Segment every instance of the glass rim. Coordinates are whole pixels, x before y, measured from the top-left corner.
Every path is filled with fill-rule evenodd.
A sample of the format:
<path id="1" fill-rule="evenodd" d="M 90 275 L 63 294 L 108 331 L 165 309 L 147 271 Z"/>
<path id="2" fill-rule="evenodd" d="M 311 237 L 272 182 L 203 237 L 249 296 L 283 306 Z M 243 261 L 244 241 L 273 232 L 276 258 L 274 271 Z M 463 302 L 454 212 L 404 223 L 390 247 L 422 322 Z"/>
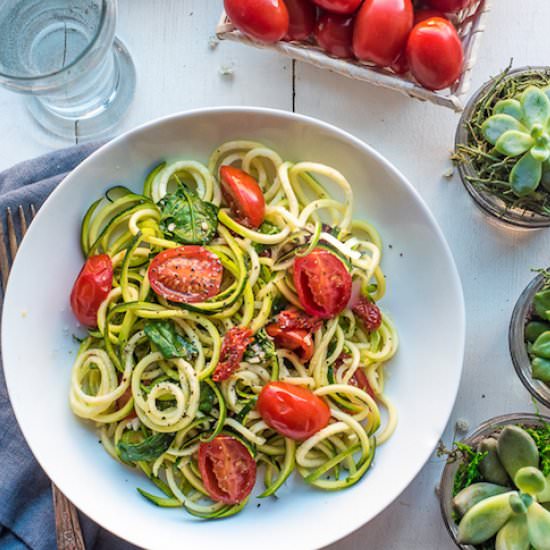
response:
<path id="1" fill-rule="evenodd" d="M 29 76 L 17 76 L 8 74 L 0 70 L 0 78 L 14 82 L 29 82 L 45 80 L 58 76 L 82 61 L 94 48 L 105 26 L 109 4 L 109 0 L 101 0 L 101 5 L 102 9 L 98 27 L 96 32 L 89 44 L 86 47 L 71 63 L 55 71 L 39 75 Z"/>
<path id="2" fill-rule="evenodd" d="M 490 193 L 481 191 L 475 188 L 467 178 L 467 176 L 476 174 L 469 162 L 466 163 L 458 163 L 457 167 L 461 182 L 474 202 L 482 211 L 509 228 L 524 229 L 542 229 L 550 227 L 550 214 L 545 216 L 529 210 L 523 210 L 530 215 L 522 215 L 505 205 L 501 207 L 489 200 Z M 455 152 L 458 145 L 467 143 L 466 123 L 471 115 L 473 109 L 479 100 L 481 95 L 491 88 L 495 81 L 501 75 L 495 75 L 483 84 L 479 88 L 468 100 L 461 115 L 455 134 L 454 146 Z M 550 66 L 532 65 L 526 65 L 508 71 L 504 79 L 510 79 L 527 72 L 541 72 L 550 73 Z"/>
<path id="3" fill-rule="evenodd" d="M 526 315 L 533 300 L 534 294 L 542 288 L 543 284 L 543 276 L 539 274 L 531 280 L 521 293 L 516 303 L 510 320 L 508 336 L 509 349 L 513 365 L 517 375 L 523 385 L 537 401 L 546 407 L 550 409 L 550 389 L 549 385 L 541 381 L 534 379 L 530 374 L 531 365 L 525 344 L 524 333 L 526 321 Z M 547 389 L 548 396 L 543 394 L 543 389 Z"/>
<path id="4" fill-rule="evenodd" d="M 480 423 L 474 430 L 463 437 L 460 442 L 466 444 L 470 444 L 475 443 L 477 439 L 484 437 L 488 437 L 497 429 L 508 424 L 512 424 L 517 425 L 522 423 L 530 425 L 539 425 L 543 422 L 550 423 L 550 418 L 549 414 L 520 412 L 518 413 L 509 413 L 493 417 Z M 462 544 L 456 541 L 456 537 L 457 525 L 452 516 L 452 508 L 450 504 L 452 497 L 452 489 L 456 472 L 453 467 L 459 463 L 459 459 L 452 461 L 447 461 L 445 464 L 441 474 L 439 486 L 439 501 L 440 509 L 447 532 L 457 547 L 463 550 L 476 550 L 476 546 L 469 544 Z"/>

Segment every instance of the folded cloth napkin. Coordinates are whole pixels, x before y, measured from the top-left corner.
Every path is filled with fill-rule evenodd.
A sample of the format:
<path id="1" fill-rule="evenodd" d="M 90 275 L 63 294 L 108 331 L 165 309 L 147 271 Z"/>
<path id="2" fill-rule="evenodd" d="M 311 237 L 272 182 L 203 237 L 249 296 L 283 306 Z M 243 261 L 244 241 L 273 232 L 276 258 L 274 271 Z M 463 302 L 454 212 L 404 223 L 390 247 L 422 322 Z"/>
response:
<path id="1" fill-rule="evenodd" d="M 2 368 L 0 364 L 0 550 L 20 550 L 28 548 L 35 550 L 56 550 L 56 534 L 50 481 L 37 463 L 28 447 L 18 426 L 9 401 Z M 64 177 L 101 144 L 93 143 L 62 150 L 19 164 L 0 174 L 0 220 L 7 207 L 15 209 L 20 205 L 34 204 L 37 209 Z M 81 513 L 80 521 L 88 550 L 131 550 L 136 548 L 102 529 Z"/>

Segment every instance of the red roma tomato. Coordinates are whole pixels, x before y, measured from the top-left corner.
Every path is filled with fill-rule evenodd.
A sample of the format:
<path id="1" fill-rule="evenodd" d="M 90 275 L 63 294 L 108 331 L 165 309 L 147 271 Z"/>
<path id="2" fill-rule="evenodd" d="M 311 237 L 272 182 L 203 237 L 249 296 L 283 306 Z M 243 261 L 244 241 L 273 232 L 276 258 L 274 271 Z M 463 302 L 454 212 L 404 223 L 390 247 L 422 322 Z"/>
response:
<path id="1" fill-rule="evenodd" d="M 209 442 L 200 443 L 198 454 L 198 467 L 206 490 L 211 498 L 215 501 L 231 505 L 243 502 L 252 491 L 256 480 L 256 464 L 248 449 L 236 438 L 226 435 L 219 435 Z"/>
<path id="2" fill-rule="evenodd" d="M 112 288 L 113 272 L 113 267 L 110 257 L 105 254 L 93 256 L 88 258 L 75 281 L 70 297 L 71 308 L 78 321 L 83 325 L 89 327 L 97 327 L 97 313 L 101 303 L 105 300 Z"/>
<path id="3" fill-rule="evenodd" d="M 310 0 L 284 0 L 289 14 L 289 28 L 285 39 L 290 40 L 305 40 L 310 37 L 314 30 L 316 19 L 316 8 Z"/>
<path id="4" fill-rule="evenodd" d="M 355 12 L 363 0 L 313 0 L 317 5 L 326 10 L 334 13 L 341 14 L 351 14 Z"/>
<path id="5" fill-rule="evenodd" d="M 277 346 L 291 351 L 295 351 L 303 362 L 309 361 L 313 355 L 314 349 L 313 339 L 309 331 L 302 329 L 298 329 L 286 330 L 282 329 L 275 323 L 266 326 L 266 333 L 273 338 Z"/>
<path id="6" fill-rule="evenodd" d="M 355 55 L 358 59 L 371 62 L 381 66 L 390 66 L 398 58 L 406 43 L 408 35 L 413 25 L 413 8 L 411 0 L 365 0 L 356 17 L 353 39 L 353 47 Z"/>
<path id="7" fill-rule="evenodd" d="M 266 424 L 284 436 L 299 441 L 303 441 L 327 426 L 330 419 L 330 411 L 328 406 L 322 399 L 306 388 L 282 382 L 270 382 L 263 388 L 258 397 L 257 406 L 259 412 Z"/>
<path id="8" fill-rule="evenodd" d="M 424 21 L 415 26 L 411 32 L 408 41 L 406 50 L 407 58 L 411 72 L 418 82 L 427 89 L 436 90 L 447 88 L 459 77 L 463 69 L 464 57 L 462 44 L 455 28 L 449 20 L 436 17 Z"/>
<path id="9" fill-rule="evenodd" d="M 283 0 L 224 0 L 225 11 L 236 28 L 242 32 L 261 42 L 268 43 L 273 43 L 282 39 L 287 33 L 289 29 L 289 16 L 287 8 Z"/>
<path id="10" fill-rule="evenodd" d="M 233 327 L 226 333 L 224 337 L 220 354 L 220 358 L 212 376 L 213 381 L 218 382 L 228 379 L 238 368 L 247 347 L 252 341 L 253 332 L 248 328 L 242 327 Z"/>
<path id="11" fill-rule="evenodd" d="M 455 13 L 467 7 L 472 4 L 473 0 L 428 0 L 428 4 L 433 8 L 441 11 L 445 13 Z"/>
<path id="12" fill-rule="evenodd" d="M 204 301 L 219 293 L 223 275 L 223 267 L 218 257 L 202 246 L 188 245 L 165 250 L 157 255 L 150 264 L 148 274 L 151 287 L 155 293 L 171 301 L 181 303 L 192 303 Z"/>
<path id="13" fill-rule="evenodd" d="M 256 230 L 263 223 L 265 215 L 265 200 L 262 192 L 256 180 L 244 171 L 234 167 L 225 165 L 220 168 L 221 189 L 224 199 L 237 218 L 238 222 L 245 226 Z"/>
<path id="14" fill-rule="evenodd" d="M 330 55 L 341 58 L 349 58 L 353 57 L 353 50 L 352 46 L 354 22 L 354 16 L 340 15 L 325 12 L 319 18 L 315 30 L 315 38 L 318 45 Z"/>
<path id="15" fill-rule="evenodd" d="M 335 316 L 344 310 L 351 296 L 352 284 L 352 278 L 342 261 L 334 254 L 324 249 L 314 249 L 310 254 L 294 259 L 294 283 L 301 304 L 307 314 L 323 319 L 327 319 Z"/>

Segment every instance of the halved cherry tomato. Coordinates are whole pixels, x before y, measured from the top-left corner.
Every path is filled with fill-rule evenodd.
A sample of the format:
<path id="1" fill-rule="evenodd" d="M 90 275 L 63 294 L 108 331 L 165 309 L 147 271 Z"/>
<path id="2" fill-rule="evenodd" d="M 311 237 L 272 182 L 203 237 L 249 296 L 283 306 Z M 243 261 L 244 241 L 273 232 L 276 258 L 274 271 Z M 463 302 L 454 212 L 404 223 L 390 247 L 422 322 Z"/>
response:
<path id="1" fill-rule="evenodd" d="M 455 28 L 449 20 L 439 17 L 433 17 L 418 24 L 414 27 L 409 36 L 406 50 L 407 58 L 411 72 L 418 82 L 428 89 L 437 90 L 446 88 L 456 81 L 462 72 L 464 61 L 463 47 Z"/>
<path id="2" fill-rule="evenodd" d="M 233 327 L 226 333 L 224 337 L 220 354 L 220 358 L 212 376 L 212 380 L 219 382 L 227 379 L 237 370 L 242 359 L 245 351 L 248 346 L 252 341 L 252 332 L 249 328 L 243 327 Z"/>
<path id="3" fill-rule="evenodd" d="M 307 314 L 324 319 L 331 318 L 343 311 L 350 299 L 352 286 L 352 278 L 342 261 L 334 254 L 325 249 L 315 249 L 306 256 L 298 257 L 294 260 L 294 283 L 301 304 Z"/>
<path id="4" fill-rule="evenodd" d="M 251 176 L 242 170 L 228 165 L 225 165 L 220 168 L 221 189 L 224 199 L 237 218 L 238 222 L 245 226 L 256 230 L 263 223 L 265 215 L 265 199 L 261 190 L 256 180 Z"/>
<path id="5" fill-rule="evenodd" d="M 354 53 L 358 59 L 371 62 L 381 66 L 390 66 L 396 61 L 406 44 L 408 35 L 413 25 L 413 8 L 411 0 L 365 0 L 356 17 L 353 40 Z"/>
<path id="6" fill-rule="evenodd" d="M 359 318 L 368 332 L 372 332 L 378 329 L 382 323 L 382 315 L 380 309 L 374 302 L 363 296 L 361 296 L 357 303 L 352 308 L 353 313 Z"/>
<path id="7" fill-rule="evenodd" d="M 351 14 L 355 12 L 363 0 L 313 0 L 317 5 L 326 10 L 334 13 L 341 14 Z"/>
<path id="8" fill-rule="evenodd" d="M 215 501 L 231 505 L 243 502 L 251 492 L 256 480 L 256 464 L 248 449 L 236 438 L 226 435 L 219 435 L 209 442 L 200 443 L 198 454 L 198 467 L 206 490 L 211 498 Z"/>
<path id="9" fill-rule="evenodd" d="M 315 38 L 318 45 L 330 55 L 341 58 L 349 58 L 353 57 L 353 52 L 352 43 L 353 39 L 354 17 L 346 15 L 341 15 L 325 12 L 318 19 L 315 29 Z"/>
<path id="10" fill-rule="evenodd" d="M 189 245 L 179 247 L 165 250 L 157 255 L 152 261 L 149 267 L 148 274 L 151 287 L 155 293 L 171 301 L 181 303 L 191 303 L 204 301 L 219 293 L 223 275 L 223 267 L 218 257 L 203 246 Z"/>
<path id="11" fill-rule="evenodd" d="M 289 16 L 287 8 L 283 0 L 224 0 L 224 4 L 225 10 L 231 21 L 237 29 L 257 40 L 266 43 L 273 43 L 282 39 L 287 33 L 289 29 Z"/>
<path id="12" fill-rule="evenodd" d="M 365 391 L 374 399 L 376 398 L 373 390 L 368 381 L 368 379 L 362 367 L 358 367 L 354 373 L 349 381 L 350 385 L 357 387 Z M 335 373 L 342 367 L 344 360 L 352 356 L 346 353 L 342 353 L 336 360 L 333 367 Z"/>
<path id="13" fill-rule="evenodd" d="M 325 401 L 306 388 L 282 382 L 269 382 L 260 392 L 257 403 L 258 410 L 264 421 L 270 427 L 286 437 L 299 441 L 303 441 L 328 425 L 330 418 L 330 410 Z"/>
<path id="14" fill-rule="evenodd" d="M 441 11 L 445 13 L 455 13 L 469 6 L 474 0 L 428 0 L 429 5 L 433 8 Z"/>
<path id="15" fill-rule="evenodd" d="M 310 332 L 304 329 L 284 330 L 280 328 L 277 324 L 271 324 L 266 327 L 267 334 L 273 338 L 277 346 L 287 349 L 291 351 L 295 351 L 303 362 L 309 361 L 313 355 L 314 351 L 314 346 L 313 339 Z"/>
<path id="16" fill-rule="evenodd" d="M 110 258 L 107 254 L 103 254 L 89 257 L 86 261 L 75 281 L 70 297 L 71 308 L 78 321 L 83 325 L 89 327 L 97 327 L 97 313 L 101 303 L 105 300 L 112 288 L 113 272 L 113 266 Z"/>
<path id="17" fill-rule="evenodd" d="M 285 39 L 290 40 L 305 40 L 310 37 L 314 30 L 316 19 L 316 8 L 310 0 L 284 0 L 289 14 L 289 28 Z"/>

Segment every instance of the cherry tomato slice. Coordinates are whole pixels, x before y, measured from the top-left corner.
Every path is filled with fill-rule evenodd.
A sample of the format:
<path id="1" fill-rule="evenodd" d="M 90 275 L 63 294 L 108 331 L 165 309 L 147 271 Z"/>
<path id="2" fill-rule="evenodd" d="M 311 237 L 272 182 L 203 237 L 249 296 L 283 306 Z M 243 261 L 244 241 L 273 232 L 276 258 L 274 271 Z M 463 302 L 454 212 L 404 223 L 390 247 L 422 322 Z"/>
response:
<path id="1" fill-rule="evenodd" d="M 215 501 L 231 505 L 241 503 L 249 496 L 254 486 L 256 478 L 256 464 L 248 449 L 236 438 L 226 435 L 219 435 L 209 442 L 204 442 L 199 445 L 198 458 L 198 467 L 206 490 L 211 498 Z"/>
<path id="2" fill-rule="evenodd" d="M 149 267 L 148 274 L 151 287 L 155 293 L 171 301 L 181 303 L 192 303 L 204 301 L 219 293 L 223 275 L 223 267 L 218 257 L 202 246 L 188 245 L 165 250 L 157 255 L 152 261 Z"/>
<path id="3" fill-rule="evenodd" d="M 283 0 L 224 0 L 225 11 L 236 28 L 242 32 L 261 42 L 268 43 L 273 43 L 282 39 L 287 33 L 289 29 L 289 13 Z"/>
<path id="4" fill-rule="evenodd" d="M 317 5 L 326 10 L 334 13 L 341 14 L 351 14 L 355 12 L 363 0 L 313 0 Z"/>
<path id="5" fill-rule="evenodd" d="M 437 16 L 423 21 L 414 27 L 409 36 L 406 49 L 407 59 L 411 72 L 418 82 L 427 89 L 436 90 L 447 88 L 456 81 L 462 72 L 464 61 L 463 47 L 455 28 L 449 20 Z"/>
<path id="6" fill-rule="evenodd" d="M 316 19 L 316 8 L 310 0 L 285 0 L 289 16 L 289 27 L 287 35 L 285 37 L 286 40 L 296 41 L 305 40 L 310 37 L 314 30 Z"/>
<path id="7" fill-rule="evenodd" d="M 251 342 L 253 333 L 249 328 L 241 327 L 233 327 L 226 333 L 224 337 L 220 354 L 220 358 L 212 376 L 212 381 L 219 382 L 228 379 L 238 368 L 246 349 Z"/>
<path id="8" fill-rule="evenodd" d="M 314 354 L 314 345 L 311 333 L 303 329 L 282 329 L 276 324 L 271 324 L 266 327 L 266 331 L 269 336 L 273 337 L 277 346 L 287 349 L 291 351 L 295 351 L 303 362 L 308 362 Z"/>
<path id="9" fill-rule="evenodd" d="M 328 406 L 322 399 L 306 388 L 282 382 L 269 382 L 260 392 L 257 403 L 258 410 L 264 421 L 270 427 L 286 437 L 299 441 L 303 441 L 328 425 L 330 418 L 330 411 Z"/>
<path id="10" fill-rule="evenodd" d="M 380 309 L 374 302 L 363 296 L 361 296 L 357 303 L 353 306 L 352 311 L 361 321 L 363 325 L 368 332 L 376 331 L 382 325 L 382 315 Z"/>
<path id="11" fill-rule="evenodd" d="M 113 267 L 110 257 L 105 254 L 88 257 L 76 279 L 71 292 L 70 299 L 71 307 L 74 314 L 81 324 L 88 327 L 97 327 L 97 313 L 101 304 L 107 297 L 112 288 L 113 272 Z"/>
<path id="12" fill-rule="evenodd" d="M 352 287 L 352 278 L 342 261 L 334 254 L 324 249 L 314 249 L 311 253 L 303 257 L 297 257 L 294 261 L 294 283 L 301 304 L 307 314 L 324 319 L 331 318 L 343 311 L 350 299 Z"/>
<path id="13" fill-rule="evenodd" d="M 433 8 L 442 12 L 447 13 L 455 13 L 467 7 L 472 4 L 473 0 L 428 0 L 429 5 Z"/>
<path id="14" fill-rule="evenodd" d="M 353 40 L 354 53 L 358 59 L 374 63 L 380 66 L 390 66 L 396 61 L 406 44 L 408 35 L 413 25 L 413 8 L 411 0 L 365 0 L 356 17 Z"/>
<path id="15" fill-rule="evenodd" d="M 238 222 L 245 226 L 256 230 L 263 223 L 265 215 L 265 199 L 261 190 L 255 179 L 244 171 L 234 167 L 225 165 L 220 168 L 221 189 L 224 199 L 236 217 Z"/>
<path id="16" fill-rule="evenodd" d="M 321 15 L 318 20 L 315 29 L 315 38 L 318 45 L 329 54 L 335 57 L 342 58 L 349 58 L 353 57 L 353 52 L 352 43 L 353 39 L 354 17 L 352 16 L 334 14 L 327 12 Z"/>

